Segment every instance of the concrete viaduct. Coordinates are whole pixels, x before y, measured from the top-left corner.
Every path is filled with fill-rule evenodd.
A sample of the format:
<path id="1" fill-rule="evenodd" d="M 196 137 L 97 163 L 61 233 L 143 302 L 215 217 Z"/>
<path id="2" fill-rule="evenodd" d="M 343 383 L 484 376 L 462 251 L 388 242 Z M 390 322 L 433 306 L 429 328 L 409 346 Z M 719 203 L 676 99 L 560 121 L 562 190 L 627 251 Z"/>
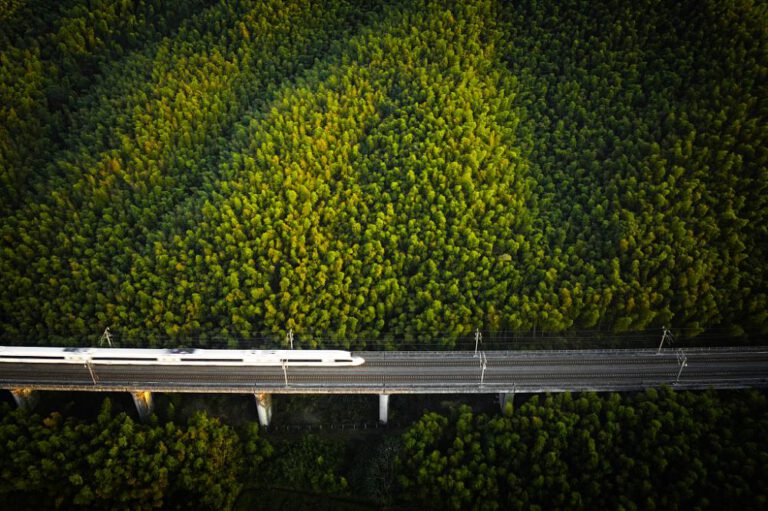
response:
<path id="1" fill-rule="evenodd" d="M 151 365 L 107 365 L 0 363 L 0 388 L 11 390 L 19 406 L 32 406 L 37 390 L 74 391 L 131 392 L 141 418 L 152 413 L 152 392 L 231 393 L 254 394 L 260 422 L 267 427 L 272 417 L 272 394 L 379 394 L 379 421 L 387 423 L 390 394 L 432 394 L 489 393 L 498 394 L 502 407 L 518 393 L 598 391 L 635 391 L 666 385 L 682 390 L 707 389 L 736 389 L 768 386 L 768 347 L 734 348 L 644 349 L 525 351 L 398 352 L 354 352 L 366 360 L 362 366 L 337 368 L 315 367 L 258 367 Z"/>

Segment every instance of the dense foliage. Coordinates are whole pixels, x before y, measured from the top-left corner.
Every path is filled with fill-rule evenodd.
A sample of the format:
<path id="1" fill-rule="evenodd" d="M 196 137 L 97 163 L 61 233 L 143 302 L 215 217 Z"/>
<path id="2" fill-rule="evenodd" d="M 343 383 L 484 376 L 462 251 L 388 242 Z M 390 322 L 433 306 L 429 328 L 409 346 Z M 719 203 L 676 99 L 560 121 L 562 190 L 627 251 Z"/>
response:
<path id="1" fill-rule="evenodd" d="M 757 392 L 734 394 L 675 392 L 651 390 L 632 397 L 560 394 L 531 399 L 513 412 L 510 405 L 505 416 L 475 415 L 465 406 L 449 417 L 429 412 L 403 435 L 403 450 L 399 462 L 401 483 L 407 499 L 434 509 L 764 509 L 768 503 L 768 399 Z"/>
<path id="2" fill-rule="evenodd" d="M 373 3 L 285 1 L 192 2 L 89 2 L 70 0 L 49 12 L 28 16 L 30 3 L 17 1 L 0 24 L 16 27 L 21 17 L 31 19 L 3 36 L 0 66 L 0 165 L 6 199 L 0 229 L 0 331 L 4 341 L 83 342 L 109 326 L 127 343 L 201 342 L 212 336 L 250 337 L 261 331 L 420 339 L 485 330 L 604 328 L 622 331 L 673 324 L 690 332 L 723 324 L 735 334 L 768 330 L 766 266 L 768 239 L 768 9 L 752 2 L 590 1 Z"/>
<path id="3" fill-rule="evenodd" d="M 75 107 L 77 96 L 88 89 L 99 71 L 132 50 L 152 43 L 173 30 L 185 14 L 203 8 L 203 0 L 187 0 L 175 2 L 128 0 L 118 2 L 95 0 L 86 2 L 51 2 L 49 6 L 38 2 L 17 2 L 0 8 L 0 46 L 2 53 L 0 60 L 0 180 L 3 209 L 20 205 L 27 189 L 40 178 L 59 170 L 48 166 L 53 149 L 62 145 L 64 131 L 69 130 L 69 114 Z"/>
<path id="4" fill-rule="evenodd" d="M 105 401 L 97 420 L 90 422 L 56 413 L 43 417 L 20 410 L 10 411 L 5 404 L 0 421 L 0 501 L 6 509 L 22 501 L 30 508 L 101 509 L 227 509 L 231 507 L 246 475 L 255 473 L 271 447 L 259 439 L 254 426 L 242 439 L 229 427 L 201 412 L 193 417 L 184 425 L 136 422 L 124 413 L 113 413 L 109 399 Z"/>
<path id="5" fill-rule="evenodd" d="M 312 435 L 306 435 L 297 440 L 295 439 L 281 441 L 274 444 L 274 451 L 266 470 L 252 483 L 263 484 L 267 481 L 279 486 L 329 494 L 343 494 L 348 493 L 348 483 L 346 478 L 338 473 L 343 454 L 343 447 L 340 443 L 328 441 Z"/>
<path id="6" fill-rule="evenodd" d="M 529 122 L 520 123 L 531 150 L 529 158 L 536 181 L 536 212 L 555 283 L 546 286 L 544 303 L 554 306 L 555 327 L 576 316 L 589 325 L 605 319 L 617 330 L 641 328 L 655 322 L 697 328 L 719 324 L 730 325 L 735 335 L 746 329 L 766 329 L 766 204 L 768 175 L 768 8 L 748 2 L 608 2 L 524 3 L 505 12 L 511 44 L 503 58 L 510 71 L 521 80 L 520 92 Z M 606 308 L 589 306 L 590 301 L 606 304 Z M 566 291 L 556 298 L 557 286 Z"/>

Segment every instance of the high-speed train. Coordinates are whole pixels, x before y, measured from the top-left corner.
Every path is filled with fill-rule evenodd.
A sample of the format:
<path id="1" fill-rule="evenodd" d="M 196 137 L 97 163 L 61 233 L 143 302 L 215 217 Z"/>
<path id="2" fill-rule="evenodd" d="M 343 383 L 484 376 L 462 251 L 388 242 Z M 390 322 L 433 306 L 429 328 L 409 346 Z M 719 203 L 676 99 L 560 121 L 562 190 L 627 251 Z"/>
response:
<path id="1" fill-rule="evenodd" d="M 32 347 L 8 347 L 0 346 L 0 362 L 62 364 L 60 363 L 106 365 L 180 365 L 203 366 L 275 366 L 339 367 L 360 365 L 365 362 L 362 357 L 354 356 L 349 351 L 331 350 L 227 350 L 183 348 L 171 349 L 90 348 Z"/>

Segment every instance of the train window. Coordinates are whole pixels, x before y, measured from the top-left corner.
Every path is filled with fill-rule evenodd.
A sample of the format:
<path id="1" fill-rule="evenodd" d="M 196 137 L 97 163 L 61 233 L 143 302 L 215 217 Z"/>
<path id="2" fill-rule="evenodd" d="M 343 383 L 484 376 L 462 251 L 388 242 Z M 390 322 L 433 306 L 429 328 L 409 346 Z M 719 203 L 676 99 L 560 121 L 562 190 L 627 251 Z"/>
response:
<path id="1" fill-rule="evenodd" d="M 92 360 L 97 361 L 155 361 L 158 359 L 154 357 L 113 357 L 102 356 L 98 357 L 91 357 Z"/>
<path id="2" fill-rule="evenodd" d="M 184 362 L 235 362 L 239 363 L 243 362 L 243 359 L 235 359 L 213 358 L 181 358 L 180 360 Z"/>
<path id="3" fill-rule="evenodd" d="M 0 358 L 21 359 L 30 359 L 53 360 L 64 360 L 66 357 L 59 355 L 53 355 L 49 356 L 43 355 L 0 355 Z"/>
<path id="4" fill-rule="evenodd" d="M 333 361 L 336 363 L 350 363 L 353 361 L 350 359 L 337 359 Z"/>
<path id="5" fill-rule="evenodd" d="M 289 363 L 321 363 L 324 362 L 320 359 L 285 359 L 284 362 Z"/>

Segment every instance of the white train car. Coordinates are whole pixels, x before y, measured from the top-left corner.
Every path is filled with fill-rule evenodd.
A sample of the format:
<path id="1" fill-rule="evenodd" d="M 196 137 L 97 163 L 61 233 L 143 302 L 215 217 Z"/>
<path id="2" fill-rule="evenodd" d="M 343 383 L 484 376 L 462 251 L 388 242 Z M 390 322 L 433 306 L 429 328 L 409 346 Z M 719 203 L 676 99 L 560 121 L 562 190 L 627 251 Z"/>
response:
<path id="1" fill-rule="evenodd" d="M 359 366 L 365 362 L 363 358 L 342 350 L 216 350 L 184 348 L 174 349 L 89 348 L 8 347 L 0 346 L 0 363 L 6 362 L 53 364 L 69 363 L 74 364 L 115 365 L 184 365 L 207 366 L 252 366 L 277 367 L 288 366 L 327 367 Z"/>

